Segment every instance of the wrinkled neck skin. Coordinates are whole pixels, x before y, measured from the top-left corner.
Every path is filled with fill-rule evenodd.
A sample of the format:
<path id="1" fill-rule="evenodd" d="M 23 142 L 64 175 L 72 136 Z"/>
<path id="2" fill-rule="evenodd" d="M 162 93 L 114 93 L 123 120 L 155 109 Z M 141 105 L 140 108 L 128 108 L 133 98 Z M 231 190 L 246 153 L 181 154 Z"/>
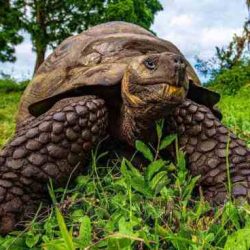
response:
<path id="1" fill-rule="evenodd" d="M 122 108 L 120 123 L 120 132 L 121 140 L 126 142 L 131 146 L 133 147 L 135 145 L 135 141 L 139 139 L 141 140 L 148 136 L 149 132 L 147 135 L 146 131 L 152 131 L 153 123 L 146 120 L 142 120 L 137 116 L 139 111 L 137 108 L 132 108 L 128 106 L 124 105 Z"/>
<path id="2" fill-rule="evenodd" d="M 153 144 L 156 140 L 155 127 L 155 122 L 170 113 L 175 107 L 171 107 L 171 106 L 167 109 L 162 107 L 158 107 L 154 104 L 147 104 L 147 108 L 142 106 L 138 107 L 131 106 L 126 104 L 125 103 L 122 107 L 120 120 L 119 121 L 119 136 L 121 140 L 127 142 L 130 146 L 134 147 L 136 140 L 141 140 L 145 142 L 149 141 Z"/>

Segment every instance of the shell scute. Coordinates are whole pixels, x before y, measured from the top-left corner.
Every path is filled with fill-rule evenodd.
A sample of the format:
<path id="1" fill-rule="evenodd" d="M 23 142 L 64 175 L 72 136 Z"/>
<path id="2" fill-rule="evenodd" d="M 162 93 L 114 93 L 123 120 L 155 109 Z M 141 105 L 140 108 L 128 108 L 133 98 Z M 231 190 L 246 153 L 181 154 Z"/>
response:
<path id="1" fill-rule="evenodd" d="M 173 44 L 157 37 L 150 32 L 136 25 L 124 22 L 111 22 L 104 24 L 98 25 L 77 35 L 69 37 L 61 43 L 39 68 L 31 83 L 25 91 L 22 97 L 17 118 L 17 123 L 21 123 L 32 115 L 36 115 L 35 109 L 42 109 L 45 111 L 52 107 L 48 103 L 51 99 L 80 87 L 97 85 L 108 86 L 116 85 L 120 83 L 128 64 L 133 57 L 148 54 L 165 52 L 169 51 L 178 54 L 182 54 Z M 199 81 L 194 71 L 187 61 L 189 74 L 195 83 L 199 85 Z M 38 108 L 36 108 L 36 104 L 40 105 Z"/>

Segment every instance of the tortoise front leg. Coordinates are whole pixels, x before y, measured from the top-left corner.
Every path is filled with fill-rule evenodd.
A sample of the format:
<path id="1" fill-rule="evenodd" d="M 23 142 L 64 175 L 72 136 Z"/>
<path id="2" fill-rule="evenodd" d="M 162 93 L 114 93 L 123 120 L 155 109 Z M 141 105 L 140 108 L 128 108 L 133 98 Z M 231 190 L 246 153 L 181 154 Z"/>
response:
<path id="1" fill-rule="evenodd" d="M 107 111 L 104 101 L 94 96 L 85 96 L 66 99 L 57 102 L 48 112 L 33 120 L 22 128 L 18 130 L 14 137 L 5 147 L 0 154 L 0 233 L 5 234 L 14 229 L 17 223 L 28 214 L 31 210 L 34 211 L 42 200 L 48 198 L 47 185 L 49 178 L 52 178 L 55 185 L 60 186 L 64 185 L 68 179 L 73 169 L 78 165 L 80 165 L 74 173 L 79 173 L 81 167 L 86 161 L 90 151 L 100 138 L 105 135 L 107 126 Z"/>
<path id="2" fill-rule="evenodd" d="M 207 107 L 198 104 L 187 99 L 183 104 L 177 107 L 168 125 L 172 128 L 172 132 L 178 132 L 180 148 L 186 152 L 188 168 L 190 169 L 191 174 L 195 176 L 201 175 L 200 184 L 207 199 L 217 204 L 222 203 L 227 199 L 228 181 L 227 166 L 229 166 L 230 178 L 232 185 L 232 194 L 234 198 L 245 197 L 250 201 L 250 151 L 242 140 L 238 138 L 223 125 L 220 122 Z M 228 159 L 229 165 L 227 165 L 227 160 Z"/>

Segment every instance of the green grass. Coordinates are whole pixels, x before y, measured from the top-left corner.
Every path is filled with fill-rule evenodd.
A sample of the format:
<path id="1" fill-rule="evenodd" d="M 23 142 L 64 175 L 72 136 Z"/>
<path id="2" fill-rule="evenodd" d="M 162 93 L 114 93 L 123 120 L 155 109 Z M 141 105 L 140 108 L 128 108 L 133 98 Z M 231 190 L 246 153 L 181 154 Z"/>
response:
<path id="1" fill-rule="evenodd" d="M 222 96 L 221 102 L 219 103 L 219 107 L 222 112 L 223 116 L 223 123 L 225 124 L 233 130 L 240 137 L 248 141 L 248 142 L 250 146 L 250 84 L 249 84 L 238 91 L 236 95 L 232 96 Z"/>
<path id="2" fill-rule="evenodd" d="M 0 250 L 5 249 L 17 250 L 22 249 L 46 249 L 50 250 L 63 249 L 152 249 L 192 249 L 196 250 L 211 249 L 250 249 L 250 206 L 246 204 L 237 205 L 229 201 L 224 207 L 213 208 L 203 199 L 202 195 L 196 198 L 192 196 L 195 184 L 198 178 L 191 178 L 187 171 L 183 153 L 177 149 L 178 155 L 178 161 L 175 165 L 162 159 L 155 160 L 155 154 L 159 155 L 158 150 L 163 149 L 176 138 L 172 137 L 162 138 L 160 123 L 158 126 L 159 148 L 156 152 L 141 142 L 137 142 L 137 153 L 143 155 L 148 162 L 142 171 L 138 171 L 129 160 L 121 159 L 110 159 L 105 165 L 102 160 L 106 152 L 99 152 L 98 148 L 92 153 L 92 160 L 88 167 L 89 172 L 71 181 L 71 186 L 55 190 L 52 182 L 49 188 L 53 205 L 47 215 L 42 217 L 35 216 L 33 221 L 29 225 L 25 232 L 13 232 L 5 237 L 0 237 Z M 245 87 L 235 96 L 224 96 L 219 105 L 224 115 L 223 122 L 230 127 L 240 136 L 250 142 L 250 87 Z M 3 144 L 13 132 L 14 126 L 14 115 L 17 109 L 17 103 L 20 97 L 20 93 L 2 93 L 0 105 L 1 133 L 0 143 Z"/>
<path id="3" fill-rule="evenodd" d="M 19 100 L 21 95 L 21 92 L 6 93 L 1 93 L 0 91 L 0 146 L 3 145 L 10 138 L 14 131 L 15 127 L 15 115 L 17 111 L 18 107 Z"/>

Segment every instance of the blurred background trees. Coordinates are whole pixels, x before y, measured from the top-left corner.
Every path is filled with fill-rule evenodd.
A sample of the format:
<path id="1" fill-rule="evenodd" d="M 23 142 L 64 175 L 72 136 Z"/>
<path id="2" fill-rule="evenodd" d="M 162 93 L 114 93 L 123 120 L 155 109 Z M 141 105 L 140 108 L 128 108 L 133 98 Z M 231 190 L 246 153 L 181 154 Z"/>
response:
<path id="1" fill-rule="evenodd" d="M 154 16 L 158 11 L 162 10 L 162 6 L 158 0 L 62 0 L 0 0 L 0 61 L 15 61 L 14 46 L 22 42 L 23 37 L 19 31 L 23 30 L 29 33 L 32 41 L 33 48 L 36 53 L 36 61 L 34 73 L 44 60 L 46 51 L 49 47 L 54 48 L 63 40 L 67 37 L 85 30 L 91 26 L 104 22 L 117 20 L 122 21 L 126 21 L 140 25 L 147 29 L 149 29 L 154 20 Z"/>
<path id="2" fill-rule="evenodd" d="M 9 61 L 10 62 L 14 62 L 16 58 L 15 59 L 14 53 L 15 51 L 14 46 L 22 42 L 23 38 L 22 37 L 18 32 L 19 31 L 21 27 L 19 19 L 21 14 L 18 9 L 13 6 L 10 5 L 10 0 L 0 0 L 0 61 L 3 62 Z"/>

